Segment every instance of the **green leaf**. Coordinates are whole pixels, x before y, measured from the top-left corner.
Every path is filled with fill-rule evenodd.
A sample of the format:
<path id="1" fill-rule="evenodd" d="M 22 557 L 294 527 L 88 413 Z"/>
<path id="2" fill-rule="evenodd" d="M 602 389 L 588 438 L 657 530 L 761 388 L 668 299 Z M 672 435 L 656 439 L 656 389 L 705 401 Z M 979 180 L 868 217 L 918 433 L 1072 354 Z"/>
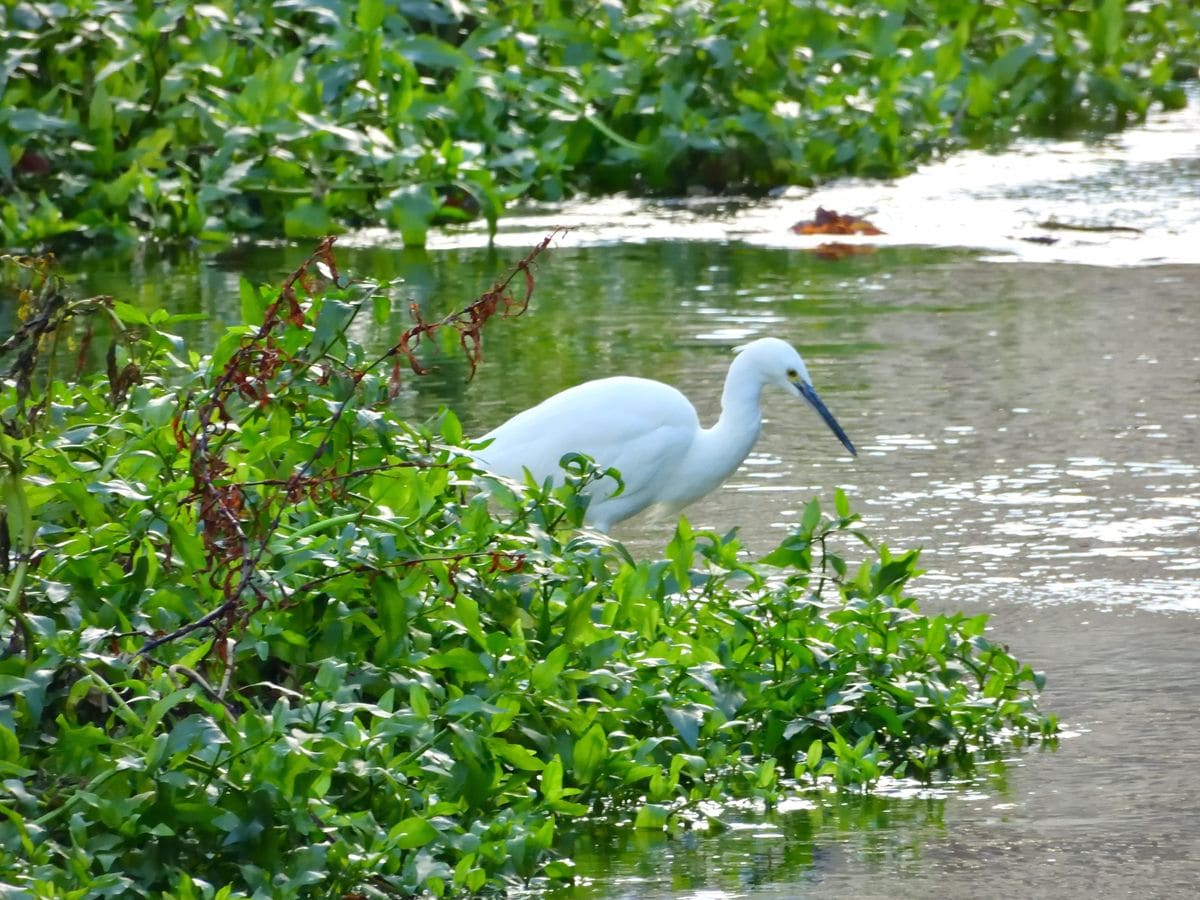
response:
<path id="1" fill-rule="evenodd" d="M 673 537 L 667 546 L 666 551 L 667 557 L 671 564 L 671 570 L 680 593 L 686 592 L 691 586 L 690 570 L 695 556 L 696 542 L 693 530 L 685 517 L 680 517 Z"/>
<path id="2" fill-rule="evenodd" d="M 424 818 L 413 816 L 402 820 L 392 827 L 388 833 L 389 842 L 400 849 L 407 850 L 422 847 L 440 838 L 438 831 Z"/>
<path id="3" fill-rule="evenodd" d="M 575 780 L 581 784 L 591 783 L 601 771 L 608 756 L 609 748 L 606 733 L 599 723 L 593 723 L 575 743 L 573 757 Z"/>
<path id="4" fill-rule="evenodd" d="M 798 534 L 789 535 L 781 544 L 762 559 L 762 564 L 782 568 L 793 568 L 802 572 L 812 571 L 812 542 L 808 534 Z"/>
<path id="5" fill-rule="evenodd" d="M 113 301 L 112 308 L 119 319 L 125 324 L 140 325 L 150 325 L 150 320 L 146 313 L 136 307 L 121 301 Z"/>
<path id="6" fill-rule="evenodd" d="M 95 132 L 110 132 L 113 122 L 113 107 L 112 102 L 103 82 L 96 83 L 89 106 L 88 126 Z"/>
<path id="7" fill-rule="evenodd" d="M 323 692 L 332 695 L 345 683 L 346 673 L 346 668 L 345 664 L 337 660 L 328 659 L 323 661 L 312 683 Z"/>
<path id="8" fill-rule="evenodd" d="M 381 294 L 373 297 L 372 302 L 373 320 L 376 325 L 384 325 L 390 320 L 391 314 L 391 302 L 389 298 Z"/>
<path id="9" fill-rule="evenodd" d="M 844 519 L 848 518 L 851 514 L 849 502 L 845 493 L 841 488 L 835 489 L 835 509 L 836 513 L 840 518 Z"/>
<path id="10" fill-rule="evenodd" d="M 821 514 L 819 502 L 815 497 L 807 504 L 802 518 L 801 527 L 801 533 L 810 535 L 815 531 L 820 522 Z"/>
<path id="11" fill-rule="evenodd" d="M 536 754 L 527 748 L 501 739 L 488 739 L 488 746 L 492 753 L 518 770 L 534 772 L 543 770 L 544 766 Z"/>
<path id="12" fill-rule="evenodd" d="M 21 756 L 20 745 L 15 733 L 7 726 L 0 724 L 0 762 L 14 764 L 18 762 Z M 1 689 L 0 696 L 6 695 Z"/>
<path id="13" fill-rule="evenodd" d="M 294 205 L 284 217 L 284 234 L 290 238 L 318 238 L 331 234 L 339 233 L 344 230 L 332 218 L 327 208 L 310 201 L 301 201 Z"/>
<path id="14" fill-rule="evenodd" d="M 423 719 L 428 719 L 431 711 L 428 696 L 424 689 L 418 683 L 412 683 L 409 688 L 409 702 L 410 708 L 415 715 Z"/>
<path id="15" fill-rule="evenodd" d="M 575 877 L 576 869 L 574 862 L 569 859 L 551 860 L 544 866 L 542 870 L 546 877 L 562 881 L 568 881 Z"/>
<path id="16" fill-rule="evenodd" d="M 395 50 L 412 64 L 435 69 L 450 69 L 467 68 L 472 65 L 472 60 L 452 45 L 429 35 L 414 35 L 395 43 Z"/>
<path id="17" fill-rule="evenodd" d="M 319 309 L 310 345 L 309 353 L 314 357 L 330 353 L 357 315 L 359 307 L 333 299 L 326 299 Z"/>
<path id="18" fill-rule="evenodd" d="M 540 792 L 547 801 L 559 800 L 563 795 L 563 778 L 564 770 L 561 758 L 556 754 L 545 766 L 540 777 Z"/>
<path id="19" fill-rule="evenodd" d="M 585 804 L 559 799 L 548 804 L 551 810 L 557 814 L 574 817 L 585 816 L 592 812 L 592 808 Z"/>
<path id="20" fill-rule="evenodd" d="M 634 827 L 638 829 L 653 830 L 661 830 L 665 828 L 670 818 L 670 808 L 660 804 L 644 804 L 639 809 L 635 818 Z"/>
<path id="21" fill-rule="evenodd" d="M 939 615 L 930 619 L 925 642 L 926 651 L 932 655 L 939 656 L 945 646 L 947 637 L 947 626 L 945 618 Z"/>
<path id="22" fill-rule="evenodd" d="M 452 411 L 447 409 L 441 417 L 441 434 L 446 443 L 455 446 L 461 446 L 464 442 L 464 435 L 461 424 L 457 416 Z"/>
<path id="23" fill-rule="evenodd" d="M 816 771 L 820 763 L 823 756 L 824 747 L 823 743 L 820 739 L 816 739 L 810 745 L 806 754 L 806 762 L 807 768 L 811 771 Z"/>
<path id="24" fill-rule="evenodd" d="M 386 8 L 384 0 L 359 0 L 356 15 L 356 25 L 361 32 L 368 33 L 378 30 L 382 25 Z"/>
<path id="25" fill-rule="evenodd" d="M 63 118 L 47 114 L 31 109 L 26 108 L 9 111 L 7 118 L 7 124 L 14 132 L 53 132 L 73 130 L 72 123 Z"/>
<path id="26" fill-rule="evenodd" d="M 35 689 L 39 686 L 36 682 L 26 678 L 4 674 L 0 674 L 0 696 L 5 696 L 16 693 L 21 693 Z"/>
<path id="27" fill-rule="evenodd" d="M 679 708 L 664 704 L 662 708 L 668 720 L 689 748 L 696 749 L 698 745 L 699 731 L 703 723 L 703 716 L 695 707 Z"/>
<path id="28" fill-rule="evenodd" d="M 530 679 L 531 686 L 538 692 L 551 692 L 554 688 L 557 678 L 563 670 L 570 655 L 570 648 L 564 644 L 560 644 L 552 650 L 548 656 L 533 667 Z"/>
<path id="29" fill-rule="evenodd" d="M 903 738 L 905 732 L 904 721 L 892 708 L 882 705 L 878 705 L 870 708 L 869 712 L 883 721 L 888 731 L 897 738 Z"/>
<path id="30" fill-rule="evenodd" d="M 442 653 L 433 654 L 427 657 L 422 661 L 422 665 L 427 668 L 442 670 L 452 670 L 460 678 L 467 682 L 485 680 L 489 677 L 489 673 L 477 656 L 461 646 Z"/>
<path id="31" fill-rule="evenodd" d="M 432 224 L 438 208 L 438 202 L 431 188 L 425 185 L 410 185 L 395 190 L 385 198 L 380 207 L 389 225 L 400 232 L 406 247 L 425 247 L 428 229 Z"/>
<path id="32" fill-rule="evenodd" d="M 263 321 L 269 301 L 264 292 L 246 278 L 240 278 L 239 283 L 239 292 L 241 316 L 241 321 L 248 325 L 260 325 Z"/>
<path id="33" fill-rule="evenodd" d="M 872 573 L 871 582 L 872 596 L 892 593 L 896 593 L 909 578 L 916 573 L 916 562 L 920 551 L 911 551 L 898 558 L 887 560 Z"/>
<path id="34" fill-rule="evenodd" d="M 481 650 L 488 651 L 487 640 L 482 630 L 479 607 L 475 600 L 465 594 L 460 593 L 455 599 L 454 606 L 459 621 Z"/>
<path id="35" fill-rule="evenodd" d="M 114 479 L 115 480 L 92 482 L 87 485 L 87 492 L 102 496 L 114 496 L 133 501 L 146 501 L 150 499 L 151 495 L 125 481 Z"/>
<path id="36" fill-rule="evenodd" d="M 202 571 L 205 567 L 205 559 L 203 546 L 200 536 L 196 534 L 194 528 L 189 529 L 187 522 L 172 518 L 167 527 L 171 538 L 171 546 L 174 553 L 178 555 L 187 568 L 192 571 Z"/>

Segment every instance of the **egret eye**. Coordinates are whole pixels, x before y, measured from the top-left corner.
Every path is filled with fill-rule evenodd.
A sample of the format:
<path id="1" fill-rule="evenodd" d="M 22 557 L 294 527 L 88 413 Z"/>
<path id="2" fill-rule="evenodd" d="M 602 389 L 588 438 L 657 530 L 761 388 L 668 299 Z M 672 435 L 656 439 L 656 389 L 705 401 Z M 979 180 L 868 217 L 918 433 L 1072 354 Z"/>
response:
<path id="1" fill-rule="evenodd" d="M 797 370 L 793 368 L 789 368 L 786 373 L 789 378 L 794 380 L 798 375 Z"/>

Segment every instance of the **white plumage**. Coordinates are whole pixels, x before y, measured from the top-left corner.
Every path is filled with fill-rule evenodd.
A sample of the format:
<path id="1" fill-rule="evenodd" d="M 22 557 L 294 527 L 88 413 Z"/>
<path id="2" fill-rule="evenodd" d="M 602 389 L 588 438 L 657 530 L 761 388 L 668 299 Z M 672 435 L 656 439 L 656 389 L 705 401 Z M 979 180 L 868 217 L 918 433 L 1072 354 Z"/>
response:
<path id="1" fill-rule="evenodd" d="M 774 384 L 806 399 L 852 455 L 857 451 L 815 392 L 801 356 L 784 340 L 764 337 L 743 347 L 731 363 L 722 394 L 720 418 L 711 428 L 703 429 L 693 406 L 679 390 L 655 380 L 624 376 L 597 379 L 565 390 L 520 413 L 481 438 L 476 460 L 485 471 L 522 481 L 527 469 L 537 481 L 562 480 L 561 458 L 569 452 L 590 456 L 600 468 L 615 468 L 621 473 L 625 488 L 617 494 L 615 481 L 606 478 L 589 487 L 588 523 L 603 531 L 653 505 L 673 515 L 718 487 L 739 467 L 757 440 L 761 426 L 760 396 L 764 387 Z"/>

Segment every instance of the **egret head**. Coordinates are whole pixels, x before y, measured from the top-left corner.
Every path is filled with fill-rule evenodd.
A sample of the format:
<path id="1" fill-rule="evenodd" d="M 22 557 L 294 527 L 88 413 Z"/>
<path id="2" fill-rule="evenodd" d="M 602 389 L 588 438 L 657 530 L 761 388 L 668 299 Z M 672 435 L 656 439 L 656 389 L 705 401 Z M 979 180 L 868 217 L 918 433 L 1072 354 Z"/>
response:
<path id="1" fill-rule="evenodd" d="M 777 338 L 762 338 L 744 346 L 739 355 L 757 370 L 764 384 L 776 384 L 803 397 L 833 432 L 851 455 L 857 455 L 857 451 L 844 431 L 816 392 L 804 362 L 798 352 L 787 342 Z"/>

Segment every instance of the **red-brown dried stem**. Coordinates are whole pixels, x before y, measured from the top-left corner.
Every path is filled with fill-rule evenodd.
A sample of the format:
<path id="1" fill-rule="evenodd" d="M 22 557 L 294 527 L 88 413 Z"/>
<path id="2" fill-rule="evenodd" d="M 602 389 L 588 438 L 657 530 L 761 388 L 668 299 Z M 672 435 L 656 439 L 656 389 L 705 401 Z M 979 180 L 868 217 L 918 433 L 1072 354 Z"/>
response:
<path id="1" fill-rule="evenodd" d="M 416 350 L 423 339 L 446 327 L 454 328 L 458 332 L 460 345 L 466 355 L 469 366 L 468 380 L 473 378 L 478 366 L 482 361 L 482 326 L 499 312 L 505 317 L 515 317 L 525 312 L 531 299 L 535 284 L 532 270 L 537 259 L 559 235 L 567 233 L 565 228 L 555 228 L 502 278 L 467 307 L 451 314 L 436 322 L 424 322 L 415 304 L 410 308 L 417 324 L 403 333 L 398 341 L 378 360 L 369 368 L 394 357 L 390 383 L 390 396 L 394 399 L 399 390 L 401 370 L 405 361 L 418 376 L 427 373 L 416 358 Z M 523 295 L 519 298 L 513 294 L 512 283 L 519 275 L 523 277 Z"/>
<path id="2" fill-rule="evenodd" d="M 256 579 L 259 563 L 290 505 L 303 496 L 316 496 L 319 489 L 336 490 L 339 482 L 391 466 L 340 473 L 311 474 L 314 465 L 322 457 L 353 396 L 342 402 L 330 418 L 323 437 L 306 463 L 287 479 L 232 484 L 226 479 L 233 467 L 223 458 L 219 437 L 235 424 L 228 403 L 235 395 L 262 408 L 273 402 L 267 385 L 291 360 L 275 340 L 288 327 L 304 327 L 306 317 L 297 294 L 297 284 L 307 295 L 316 291 L 314 273 L 322 265 L 335 281 L 339 277 L 332 251 L 334 237 L 322 241 L 306 261 L 285 279 L 275 300 L 265 311 L 262 325 L 244 340 L 227 362 L 202 401 L 194 407 L 194 423 L 190 428 L 184 418 L 193 407 L 191 395 L 183 400 L 171 424 L 178 446 L 189 450 L 192 490 L 202 530 L 209 581 L 225 597 L 222 603 L 201 618 L 147 642 L 139 652 L 140 656 L 207 626 L 216 629 L 220 645 L 240 620 L 246 618 L 245 597 L 252 596 L 260 608 L 268 599 Z M 445 327 L 455 328 L 468 359 L 472 377 L 482 359 L 482 327 L 499 312 L 505 317 L 519 315 L 527 309 L 534 287 L 533 264 L 563 230 L 556 228 L 511 269 L 508 275 L 466 307 L 436 322 L 416 321 L 389 350 L 367 368 L 350 375 L 356 387 L 371 370 L 395 357 L 391 379 L 391 395 L 398 391 L 400 363 L 405 359 L 416 374 L 425 374 L 414 353 L 421 340 Z M 262 486 L 273 488 L 259 506 L 276 511 L 264 527 L 252 527 L 256 521 L 247 509 L 247 488 Z M 468 558 L 490 554 L 492 570 L 514 571 L 524 563 L 522 557 L 482 550 L 449 560 L 453 567 Z M 518 299 L 510 287 L 519 274 L 523 277 L 524 292 Z M 303 585 L 302 590 L 329 579 L 321 578 Z M 429 560 L 408 560 L 395 565 L 412 565 Z"/>

